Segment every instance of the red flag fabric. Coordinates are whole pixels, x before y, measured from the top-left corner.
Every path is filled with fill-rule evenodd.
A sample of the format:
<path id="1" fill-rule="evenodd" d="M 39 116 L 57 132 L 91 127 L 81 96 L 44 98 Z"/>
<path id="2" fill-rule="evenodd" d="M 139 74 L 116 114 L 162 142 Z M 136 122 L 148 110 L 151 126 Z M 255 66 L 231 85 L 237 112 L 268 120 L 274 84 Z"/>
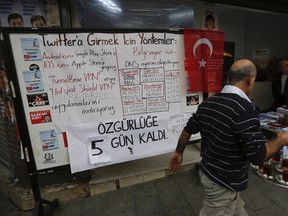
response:
<path id="1" fill-rule="evenodd" d="M 189 84 L 189 90 L 193 92 L 207 92 L 211 94 L 221 91 L 222 73 L 223 64 L 224 42 L 224 31 L 214 31 L 191 29 L 184 29 L 184 37 L 185 55 L 186 59 L 185 63 L 186 71 L 188 72 Z"/>

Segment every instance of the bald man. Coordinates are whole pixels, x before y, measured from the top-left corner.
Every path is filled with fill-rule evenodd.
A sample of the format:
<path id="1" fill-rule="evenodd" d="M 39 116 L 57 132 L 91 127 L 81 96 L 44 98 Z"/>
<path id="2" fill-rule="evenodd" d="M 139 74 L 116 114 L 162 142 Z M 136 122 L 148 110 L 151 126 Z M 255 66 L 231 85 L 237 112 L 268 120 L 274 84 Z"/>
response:
<path id="1" fill-rule="evenodd" d="M 244 208 L 244 201 L 239 197 L 239 192 L 245 190 L 248 184 L 248 172 L 250 163 L 261 166 L 264 161 L 269 159 L 285 145 L 288 145 L 288 132 L 279 132 L 274 140 L 268 141 L 262 133 L 260 127 L 258 115 L 248 96 L 251 92 L 254 86 L 255 78 L 257 73 L 255 65 L 250 61 L 246 59 L 235 61 L 228 73 L 228 85 L 224 86 L 222 91 L 206 99 L 188 121 L 186 126 L 180 135 L 176 149 L 169 163 L 169 168 L 173 171 L 179 168 L 182 162 L 184 149 L 189 140 L 191 135 L 200 132 L 202 138 L 201 143 L 201 159 L 199 174 L 204 192 L 203 206 L 200 212 L 199 216 L 228 216 L 237 215 L 245 216 L 247 214 Z"/>

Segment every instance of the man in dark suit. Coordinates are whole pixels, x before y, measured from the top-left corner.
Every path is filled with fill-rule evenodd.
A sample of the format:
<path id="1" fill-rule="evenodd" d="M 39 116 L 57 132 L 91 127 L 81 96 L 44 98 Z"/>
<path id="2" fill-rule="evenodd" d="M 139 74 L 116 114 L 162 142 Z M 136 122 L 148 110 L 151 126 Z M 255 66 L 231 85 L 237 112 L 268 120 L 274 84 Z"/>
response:
<path id="1" fill-rule="evenodd" d="M 272 91 L 272 95 L 274 99 L 274 104 L 272 105 L 272 109 L 274 110 L 278 107 L 282 106 L 283 105 L 288 105 L 288 78 L 287 80 L 288 74 L 288 59 L 281 59 L 278 63 L 278 70 L 273 76 L 271 87 Z"/>

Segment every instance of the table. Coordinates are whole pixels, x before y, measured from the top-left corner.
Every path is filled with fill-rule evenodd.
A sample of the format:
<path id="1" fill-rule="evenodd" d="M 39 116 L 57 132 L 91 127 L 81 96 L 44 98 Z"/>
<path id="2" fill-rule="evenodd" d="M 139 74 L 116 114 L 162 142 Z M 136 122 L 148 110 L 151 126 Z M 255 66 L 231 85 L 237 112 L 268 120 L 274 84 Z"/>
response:
<path id="1" fill-rule="evenodd" d="M 271 176 L 269 176 L 263 175 L 263 167 L 261 167 L 255 166 L 251 164 L 251 168 L 253 172 L 254 173 L 261 178 L 267 181 L 268 182 L 272 183 L 279 186 L 286 188 L 288 188 L 288 182 L 286 182 L 282 181 L 282 179 L 281 160 L 277 162 L 272 159 L 270 159 L 271 165 Z"/>

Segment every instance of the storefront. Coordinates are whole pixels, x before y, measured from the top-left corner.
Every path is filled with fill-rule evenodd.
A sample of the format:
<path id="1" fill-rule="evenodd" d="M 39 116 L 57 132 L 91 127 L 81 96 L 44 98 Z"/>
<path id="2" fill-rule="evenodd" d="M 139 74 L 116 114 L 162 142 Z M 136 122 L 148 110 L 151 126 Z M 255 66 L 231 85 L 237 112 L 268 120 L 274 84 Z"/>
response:
<path id="1" fill-rule="evenodd" d="M 30 1 L 1 1 L 1 9 L 0 14 L 2 27 L 7 27 L 11 24 L 8 19 L 9 14 L 22 14 L 23 27 L 33 27 L 31 16 L 36 15 L 45 19 L 41 21 L 46 27 L 55 29 L 70 28 L 77 28 L 82 29 L 87 28 L 95 30 L 105 29 L 117 31 L 117 29 L 142 29 L 143 31 L 147 28 L 177 30 L 184 28 L 204 29 L 208 28 L 205 22 L 208 15 L 214 17 L 214 23 L 211 28 L 216 31 L 220 30 L 225 32 L 225 48 L 228 50 L 224 58 L 228 65 L 224 72 L 234 60 L 242 57 L 253 59 L 260 71 L 258 79 L 252 96 L 255 104 L 262 110 L 266 109 L 272 104 L 273 100 L 270 90 L 271 81 L 269 77 L 275 70 L 275 61 L 280 57 L 288 54 L 288 47 L 284 45 L 288 34 L 288 30 L 282 27 L 279 34 L 279 27 L 287 25 L 288 19 L 287 11 L 280 11 L 280 8 L 275 8 L 275 12 L 267 12 L 264 4 L 259 4 L 259 9 L 254 5 L 250 5 L 252 9 L 242 8 L 246 5 L 240 3 L 235 6 L 226 5 L 225 1 L 216 1 L 217 3 L 209 1 L 156 1 L 148 6 L 145 1 L 124 1 L 118 5 L 101 1 L 93 3 L 95 1 L 78 1 L 32 0 Z M 0 127 L 1 137 L 0 142 L 2 147 L 0 151 L 0 172 L 4 179 L 1 188 L 5 188 L 9 185 L 20 187 L 24 195 L 31 196 L 29 173 L 19 137 L 19 133 L 16 122 L 23 120 L 15 118 L 15 109 L 17 109 L 13 103 L 13 93 L 9 87 L 9 81 L 4 61 L 4 48 L 1 48 L 1 77 L 3 81 L 1 94 L 1 116 Z M 89 188 L 86 183 L 91 180 L 91 170 L 86 170 L 71 174 L 69 165 L 58 169 L 45 171 L 38 176 L 40 188 L 47 187 L 57 184 L 67 184 L 78 189 L 78 194 L 62 199 L 66 200 L 90 195 Z M 185 103 L 189 103 L 189 109 L 199 104 L 203 98 L 202 94 L 190 94 L 186 99 Z M 31 203 L 23 205 L 23 195 L 15 203 L 23 209 L 31 209 Z M 190 99 L 197 97 L 197 101 L 190 104 Z M 258 24 L 266 22 L 266 29 Z M 2 40 L 0 45 L 5 46 Z"/>

